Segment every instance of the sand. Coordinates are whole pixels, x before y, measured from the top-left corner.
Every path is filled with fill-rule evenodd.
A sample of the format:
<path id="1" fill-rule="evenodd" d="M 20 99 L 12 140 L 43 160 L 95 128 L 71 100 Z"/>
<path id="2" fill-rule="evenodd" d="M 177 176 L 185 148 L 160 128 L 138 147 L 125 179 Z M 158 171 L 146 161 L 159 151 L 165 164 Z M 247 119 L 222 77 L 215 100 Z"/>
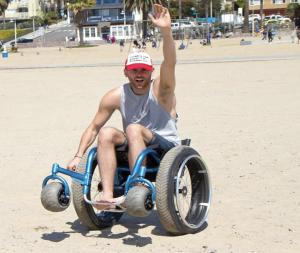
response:
<path id="1" fill-rule="evenodd" d="M 106 91 L 126 81 L 122 71 L 128 45 L 122 53 L 117 45 L 104 45 L 88 48 L 44 48 L 22 49 L 16 54 L 10 54 L 8 59 L 0 59 L 0 165 L 1 172 L 0 211 L 0 252 L 147 252 L 260 253 L 300 253 L 300 152 L 300 112 L 300 80 L 299 76 L 300 56 L 300 45 L 287 42 L 264 43 L 255 38 L 250 46 L 239 46 L 240 38 L 213 41 L 213 47 L 204 47 L 196 40 L 185 50 L 178 51 L 177 80 L 177 92 L 180 136 L 192 138 L 192 146 L 201 153 L 209 168 L 213 191 L 212 201 L 207 227 L 200 233 L 175 237 L 166 234 L 154 210 L 148 218 L 133 218 L 125 214 L 117 225 L 101 231 L 89 231 L 79 221 L 72 205 L 63 213 L 51 213 L 44 209 L 40 202 L 41 181 L 50 174 L 51 166 L 55 161 L 64 167 L 75 153 L 81 134 L 95 114 L 101 97 Z M 161 48 L 147 51 L 153 56 L 156 67 L 156 76 L 161 58 Z M 120 128 L 120 117 L 117 113 L 108 124 Z"/>

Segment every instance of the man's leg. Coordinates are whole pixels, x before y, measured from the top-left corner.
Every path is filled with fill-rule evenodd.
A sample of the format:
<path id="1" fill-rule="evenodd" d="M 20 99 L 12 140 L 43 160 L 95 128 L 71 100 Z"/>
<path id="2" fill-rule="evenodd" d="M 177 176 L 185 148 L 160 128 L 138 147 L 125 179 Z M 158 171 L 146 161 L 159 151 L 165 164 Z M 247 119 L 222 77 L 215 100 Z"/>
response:
<path id="1" fill-rule="evenodd" d="M 145 148 L 147 143 L 148 143 L 152 140 L 153 136 L 153 135 L 152 131 L 143 126 L 139 124 L 130 124 L 126 129 L 126 135 L 128 142 L 129 149 L 128 156 L 129 163 L 130 167 L 130 169 L 132 169 L 138 156 L 141 152 Z"/>
<path id="2" fill-rule="evenodd" d="M 103 188 L 103 194 L 101 200 L 113 201 L 114 178 L 117 165 L 117 163 L 115 147 L 124 143 L 126 139 L 124 133 L 116 128 L 109 127 L 105 127 L 100 130 L 98 138 L 98 148 L 97 157 L 100 170 L 101 179 Z"/>

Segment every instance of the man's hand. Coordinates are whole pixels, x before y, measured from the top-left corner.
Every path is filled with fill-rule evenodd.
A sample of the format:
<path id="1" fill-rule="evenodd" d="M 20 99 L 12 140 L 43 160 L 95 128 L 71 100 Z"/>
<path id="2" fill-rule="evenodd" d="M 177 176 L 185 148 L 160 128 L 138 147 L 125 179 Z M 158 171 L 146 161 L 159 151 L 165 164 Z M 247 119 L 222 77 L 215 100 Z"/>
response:
<path id="1" fill-rule="evenodd" d="M 69 170 L 76 171 L 77 168 L 80 162 L 81 158 L 80 157 L 76 157 L 76 155 L 70 162 L 67 166 L 68 171 Z"/>
<path id="2" fill-rule="evenodd" d="M 170 15 L 168 9 L 158 4 L 154 4 L 153 7 L 153 15 L 151 14 L 149 14 L 149 16 L 154 25 L 160 28 L 171 28 L 171 20 Z"/>

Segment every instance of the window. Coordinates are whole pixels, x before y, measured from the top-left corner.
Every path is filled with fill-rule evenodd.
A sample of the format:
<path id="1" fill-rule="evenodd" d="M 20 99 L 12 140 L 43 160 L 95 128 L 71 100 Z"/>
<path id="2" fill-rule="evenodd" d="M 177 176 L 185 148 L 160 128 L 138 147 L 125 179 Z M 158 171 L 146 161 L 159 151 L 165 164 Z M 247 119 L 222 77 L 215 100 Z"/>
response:
<path id="1" fill-rule="evenodd" d="M 281 4 L 285 3 L 285 0 L 273 0 L 273 4 Z"/>
<path id="2" fill-rule="evenodd" d="M 26 7 L 22 7 L 18 8 L 18 10 L 19 13 L 25 12 L 28 12 L 28 8 Z"/>
<path id="3" fill-rule="evenodd" d="M 84 28 L 85 32 L 85 37 L 88 38 L 90 37 L 89 32 L 89 28 Z"/>
<path id="4" fill-rule="evenodd" d="M 118 2 L 115 0 L 103 0 L 103 3 L 106 4 L 114 4 Z"/>
<path id="5" fill-rule="evenodd" d="M 91 33 L 91 37 L 95 38 L 96 36 L 96 29 L 94 28 L 90 28 Z"/>
<path id="6" fill-rule="evenodd" d="M 111 26 L 111 34 L 114 36 L 116 36 L 117 32 L 117 27 L 115 26 Z"/>
<path id="7" fill-rule="evenodd" d="M 129 28 L 128 30 L 129 26 L 125 26 L 124 28 L 125 34 L 125 36 L 129 36 Z"/>
<path id="8" fill-rule="evenodd" d="M 260 5 L 260 0 L 250 0 L 250 3 L 248 4 L 253 5 Z"/>
<path id="9" fill-rule="evenodd" d="M 291 0 L 291 3 L 300 3 L 300 1 L 298 0 Z"/>
<path id="10" fill-rule="evenodd" d="M 123 34 L 123 26 L 118 26 L 118 36 L 122 36 Z"/>
<path id="11" fill-rule="evenodd" d="M 102 16 L 105 16 L 103 17 L 108 16 L 109 16 L 109 10 L 107 9 L 103 9 L 102 12 Z"/>
<path id="12" fill-rule="evenodd" d="M 89 38 L 93 39 L 91 38 L 96 38 L 96 28 L 94 27 L 85 27 L 84 30 L 84 36 L 85 38 Z"/>
<path id="13" fill-rule="evenodd" d="M 110 9 L 109 13 L 110 15 L 110 17 L 115 17 L 115 19 L 118 15 L 118 9 Z"/>

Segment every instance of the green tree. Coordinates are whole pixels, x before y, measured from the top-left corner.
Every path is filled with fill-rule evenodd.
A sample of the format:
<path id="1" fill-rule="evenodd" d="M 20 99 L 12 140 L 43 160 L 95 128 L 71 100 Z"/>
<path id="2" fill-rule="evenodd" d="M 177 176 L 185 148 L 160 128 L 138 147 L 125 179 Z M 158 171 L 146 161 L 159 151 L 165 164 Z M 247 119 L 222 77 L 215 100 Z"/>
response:
<path id="1" fill-rule="evenodd" d="M 84 10 L 85 8 L 93 6 L 97 3 L 96 2 L 95 0 L 70 0 L 72 1 L 68 2 L 68 6 L 69 10 L 73 12 L 74 16 L 74 20 L 79 30 L 79 44 L 83 45 L 83 25 L 87 17 L 86 15 L 87 15 L 85 11 Z"/>
<path id="2" fill-rule="evenodd" d="M 300 5 L 297 3 L 289 3 L 287 7 L 287 16 L 294 20 L 296 18 L 300 18 Z"/>
<path id="3" fill-rule="evenodd" d="M 197 10 L 198 16 L 199 17 L 209 17 L 210 15 L 210 4 L 211 0 L 187 0 L 185 1 L 184 2 L 184 7 L 189 5 L 188 2 L 191 2 L 192 7 L 193 7 Z M 221 0 L 212 0 L 212 13 L 213 17 L 218 17 L 220 13 L 221 9 Z M 191 16 L 190 14 L 185 11 L 188 9 L 184 8 L 183 11 L 183 17 Z M 189 9 L 190 11 L 190 6 Z"/>
<path id="4" fill-rule="evenodd" d="M 10 1 L 11 0 L 0 0 L 0 16 L 3 15 L 3 23 L 5 27 L 5 11 L 7 8 Z"/>
<path id="5" fill-rule="evenodd" d="M 147 24 L 148 14 L 152 9 L 152 5 L 157 3 L 159 4 L 163 4 L 164 6 L 168 6 L 166 5 L 166 1 L 154 0 L 125 0 L 125 4 L 128 9 L 133 12 L 133 11 L 137 9 L 138 11 L 142 12 L 142 20 L 143 20 L 142 24 L 143 38 L 145 38 L 147 34 L 148 22 Z"/>

